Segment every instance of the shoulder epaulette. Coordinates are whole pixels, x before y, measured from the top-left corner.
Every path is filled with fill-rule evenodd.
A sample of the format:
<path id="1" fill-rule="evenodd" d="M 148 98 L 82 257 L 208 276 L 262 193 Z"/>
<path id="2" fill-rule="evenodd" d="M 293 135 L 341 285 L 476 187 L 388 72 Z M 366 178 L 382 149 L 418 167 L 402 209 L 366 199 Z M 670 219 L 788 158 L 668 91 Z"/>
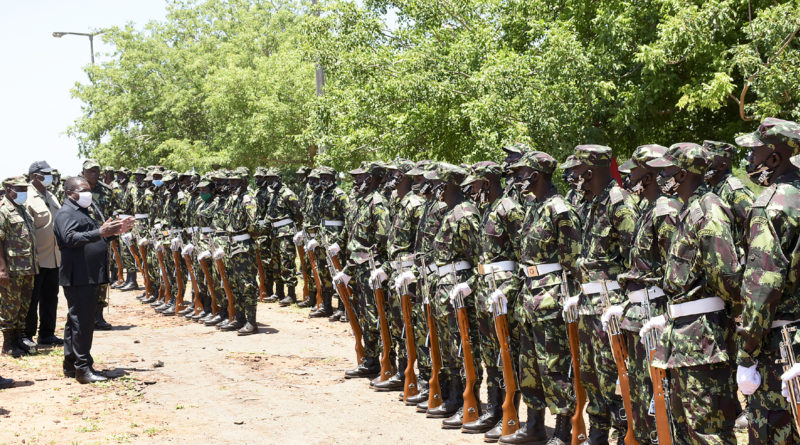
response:
<path id="1" fill-rule="evenodd" d="M 766 207 L 769 203 L 774 195 L 777 189 L 777 185 L 773 184 L 762 192 L 757 199 L 753 202 L 753 207 Z"/>
<path id="2" fill-rule="evenodd" d="M 727 181 L 732 191 L 733 190 L 739 190 L 744 188 L 745 186 L 741 181 L 740 179 L 732 175 L 727 178 Z"/>
<path id="3" fill-rule="evenodd" d="M 515 205 L 514 201 L 506 197 L 502 197 L 498 207 L 503 209 L 504 213 L 508 213 L 509 212 L 513 209 Z"/>
<path id="4" fill-rule="evenodd" d="M 690 210 L 689 215 L 689 221 L 691 225 L 695 225 L 699 223 L 706 216 L 700 204 L 697 201 Z"/>
<path id="5" fill-rule="evenodd" d="M 556 196 L 553 200 L 553 209 L 557 215 L 558 214 L 559 214 L 567 212 L 569 209 L 565 202 L 563 198 L 559 196 Z"/>
<path id="6" fill-rule="evenodd" d="M 609 192 L 609 196 L 610 198 L 611 204 L 616 204 L 624 200 L 625 196 L 622 190 L 618 187 L 612 187 Z"/>
<path id="7" fill-rule="evenodd" d="M 455 220 L 461 219 L 461 218 L 465 216 L 465 212 L 464 211 L 463 206 L 459 205 L 453 209 L 453 215 Z"/>
<path id="8" fill-rule="evenodd" d="M 677 215 L 679 210 L 669 205 L 669 201 L 665 199 L 658 199 L 654 208 L 653 212 L 654 216 L 659 217 L 670 214 Z"/>

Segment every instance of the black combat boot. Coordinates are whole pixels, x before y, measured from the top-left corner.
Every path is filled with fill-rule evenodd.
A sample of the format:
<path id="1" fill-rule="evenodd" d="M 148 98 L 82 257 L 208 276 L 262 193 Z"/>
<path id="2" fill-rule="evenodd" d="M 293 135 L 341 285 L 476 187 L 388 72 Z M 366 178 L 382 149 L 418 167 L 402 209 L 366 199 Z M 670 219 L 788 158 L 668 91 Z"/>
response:
<path id="1" fill-rule="evenodd" d="M 15 330 L 15 335 L 17 346 L 28 354 L 36 354 L 38 351 L 37 344 L 21 330 Z"/>
<path id="2" fill-rule="evenodd" d="M 484 435 L 484 441 L 488 443 L 492 443 L 497 442 L 502 435 L 503 427 L 504 426 L 502 417 L 499 422 L 490 430 Z M 513 404 L 516 411 L 518 412 L 519 407 L 521 398 L 521 391 L 516 391 L 513 397 Z M 505 394 L 504 390 L 503 395 L 500 400 L 504 400 Z M 515 422 L 513 419 L 508 422 Z"/>
<path id="3" fill-rule="evenodd" d="M 242 327 L 237 331 L 237 335 L 241 336 L 250 335 L 258 333 L 258 329 L 256 321 L 254 316 L 246 316 L 246 322 L 243 327 Z"/>
<path id="4" fill-rule="evenodd" d="M 486 409 L 478 419 L 472 422 L 467 423 L 462 426 L 462 432 L 474 434 L 487 432 L 495 426 L 497 422 L 502 420 L 502 390 L 498 385 L 494 385 L 488 388 L 487 395 L 488 401 Z"/>
<path id="5" fill-rule="evenodd" d="M 137 274 L 135 270 L 129 271 L 126 278 L 126 282 L 119 288 L 121 291 L 125 291 L 140 290 L 137 282 Z"/>
<path id="6" fill-rule="evenodd" d="M 278 302 L 280 307 L 286 307 L 296 302 L 296 300 L 292 296 L 286 295 L 285 288 L 282 281 L 276 283 L 277 288 L 276 289 L 276 293 L 278 297 L 279 301 Z"/>
<path id="7" fill-rule="evenodd" d="M 0 375 L 0 389 L 7 389 L 13 387 L 14 383 L 13 379 L 4 378 Z"/>
<path id="8" fill-rule="evenodd" d="M 213 315 L 213 313 L 208 313 L 206 317 L 205 318 L 200 320 L 205 326 L 214 326 L 222 320 L 221 314 L 217 313 L 217 315 Z"/>
<path id="9" fill-rule="evenodd" d="M 237 331 L 242 328 L 245 324 L 244 315 L 240 313 L 237 313 L 231 322 L 220 328 L 221 331 L 229 332 L 232 331 Z"/>
<path id="10" fill-rule="evenodd" d="M 20 348 L 16 343 L 16 338 L 14 330 L 2 330 L 3 338 L 2 353 L 17 358 L 27 354 L 27 352 Z"/>
<path id="11" fill-rule="evenodd" d="M 547 443 L 547 445 L 566 445 L 571 443 L 571 437 L 572 429 L 571 416 L 558 414 L 556 417 L 556 423 L 552 437 Z"/>
<path id="12" fill-rule="evenodd" d="M 520 428 L 513 434 L 500 437 L 499 443 L 504 444 L 525 444 L 544 445 L 548 440 L 544 423 L 544 409 L 534 409 L 527 406 L 527 417 L 526 422 L 520 424 Z"/>
<path id="13" fill-rule="evenodd" d="M 345 379 L 356 378 L 370 378 L 375 376 L 380 373 L 380 364 L 377 358 L 370 358 L 368 359 L 364 359 L 360 365 L 356 369 L 345 371 Z"/>
<path id="14" fill-rule="evenodd" d="M 423 377 L 421 372 L 417 382 L 418 388 L 418 394 L 413 396 L 408 397 L 405 401 L 405 405 L 410 406 L 415 406 L 420 403 L 427 400 L 429 395 L 428 386 L 428 380 Z"/>
<path id="15" fill-rule="evenodd" d="M 109 283 L 109 287 L 113 289 L 117 289 L 119 287 L 117 283 L 118 281 L 118 273 L 115 269 L 110 272 Z"/>
<path id="16" fill-rule="evenodd" d="M 397 360 L 397 372 L 388 379 L 381 382 L 378 382 L 373 385 L 373 389 L 380 392 L 403 391 L 405 384 L 405 377 L 404 372 L 408 362 L 406 358 Z"/>
<path id="17" fill-rule="evenodd" d="M 464 388 L 460 376 L 459 375 L 447 377 L 447 384 L 442 386 L 442 391 L 443 403 L 438 407 L 432 409 L 428 409 L 426 417 L 431 418 L 446 418 L 452 416 L 461 407 L 463 407 L 463 394 Z"/>
<path id="18" fill-rule="evenodd" d="M 95 325 L 95 330 L 109 331 L 112 330 L 112 325 L 105 320 L 103 316 L 103 307 L 98 306 L 96 310 Z"/>
<path id="19" fill-rule="evenodd" d="M 589 429 L 587 443 L 590 445 L 609 445 L 609 438 L 610 426 L 597 427 L 605 422 L 595 416 L 589 415 Z"/>
<path id="20" fill-rule="evenodd" d="M 441 428 L 444 429 L 461 429 L 463 422 L 463 404 L 456 412 L 456 413 L 449 417 L 443 420 Z"/>
<path id="21" fill-rule="evenodd" d="M 273 289 L 273 280 L 269 278 L 265 278 L 264 284 L 265 292 L 265 296 L 263 300 L 259 299 L 260 302 L 272 302 L 275 300 L 269 300 L 274 296 Z"/>
<path id="22" fill-rule="evenodd" d="M 159 312 L 163 315 L 168 316 L 174 316 L 175 314 L 175 306 L 176 302 L 175 298 L 171 298 L 173 299 L 170 299 L 166 306 L 165 306 L 158 311 Z"/>
<path id="23" fill-rule="evenodd" d="M 282 298 L 282 296 L 278 294 L 279 291 L 282 292 L 284 287 L 282 280 L 278 279 L 274 281 L 274 291 L 267 297 L 266 302 L 279 302 Z"/>

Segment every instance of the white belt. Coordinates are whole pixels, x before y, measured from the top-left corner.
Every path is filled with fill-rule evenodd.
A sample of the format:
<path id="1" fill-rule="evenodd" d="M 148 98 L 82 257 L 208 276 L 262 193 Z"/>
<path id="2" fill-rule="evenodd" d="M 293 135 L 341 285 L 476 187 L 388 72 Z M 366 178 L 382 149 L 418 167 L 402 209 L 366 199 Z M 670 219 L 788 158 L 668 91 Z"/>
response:
<path id="1" fill-rule="evenodd" d="M 458 271 L 467 270 L 472 268 L 471 264 L 466 261 L 459 261 L 454 263 L 450 263 L 440 267 L 438 267 L 438 276 L 444 276 L 448 273 L 453 273 L 453 268 L 455 265 L 455 270 Z"/>
<path id="2" fill-rule="evenodd" d="M 725 309 L 724 301 L 719 297 L 709 297 L 698 300 L 668 306 L 667 311 L 671 318 L 675 318 L 708 313 L 719 311 Z"/>
<path id="3" fill-rule="evenodd" d="M 200 229 L 201 233 L 211 233 L 215 231 L 215 230 L 210 227 L 201 227 Z"/>
<path id="4" fill-rule="evenodd" d="M 251 236 L 248 234 L 240 234 L 242 235 L 238 235 L 231 237 L 232 240 L 236 242 L 239 242 L 251 239 Z"/>
<path id="5" fill-rule="evenodd" d="M 786 325 L 794 323 L 800 320 L 774 320 L 771 325 L 772 330 L 773 329 L 780 328 Z"/>
<path id="6" fill-rule="evenodd" d="M 487 275 L 498 272 L 515 271 L 517 266 L 517 263 L 513 261 L 501 261 L 485 264 L 478 264 L 478 272 L 483 275 Z"/>
<path id="7" fill-rule="evenodd" d="M 149 214 L 136 214 L 134 215 L 135 219 L 147 219 L 149 218 Z"/>
<path id="8" fill-rule="evenodd" d="M 628 297 L 630 302 L 635 303 L 642 303 L 645 297 L 645 293 L 649 291 L 648 297 L 650 301 L 651 300 L 657 299 L 665 295 L 664 291 L 658 286 L 653 286 L 648 289 L 642 289 L 628 293 Z"/>
<path id="9" fill-rule="evenodd" d="M 528 266 L 523 266 L 523 270 L 525 275 L 530 278 L 534 278 L 554 272 L 562 270 L 562 266 L 558 263 L 541 263 L 536 265 Z"/>
<path id="10" fill-rule="evenodd" d="M 393 261 L 391 264 L 394 269 L 398 271 L 402 271 L 403 270 L 414 266 L 414 262 L 409 260 L 407 261 Z"/>
<path id="11" fill-rule="evenodd" d="M 120 214 L 117 216 L 121 219 L 124 219 L 129 217 L 132 215 L 124 214 Z"/>
<path id="12" fill-rule="evenodd" d="M 433 274 L 437 274 L 438 270 L 437 266 L 434 265 L 436 264 L 432 264 L 427 266 L 427 271 L 429 275 Z"/>
<path id="13" fill-rule="evenodd" d="M 603 286 L 603 281 L 595 281 L 593 282 L 585 283 L 581 285 L 584 294 L 589 295 L 601 293 L 604 291 Z M 607 291 L 617 290 L 621 288 L 619 284 L 615 279 L 614 281 L 606 280 L 605 282 Z"/>
<path id="14" fill-rule="evenodd" d="M 286 218 L 273 223 L 272 224 L 272 228 L 277 228 L 285 226 L 293 223 L 294 221 L 289 218 Z"/>
<path id="15" fill-rule="evenodd" d="M 324 220 L 323 223 L 324 226 L 342 226 L 344 225 L 344 221 L 340 220 Z"/>

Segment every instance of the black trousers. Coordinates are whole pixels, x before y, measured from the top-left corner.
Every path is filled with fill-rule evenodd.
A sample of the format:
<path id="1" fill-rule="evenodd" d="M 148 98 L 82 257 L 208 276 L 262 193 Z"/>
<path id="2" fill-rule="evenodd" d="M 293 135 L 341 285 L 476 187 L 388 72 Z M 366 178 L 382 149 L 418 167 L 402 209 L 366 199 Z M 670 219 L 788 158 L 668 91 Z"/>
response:
<path id="1" fill-rule="evenodd" d="M 37 324 L 39 324 L 39 337 L 42 338 L 54 335 L 56 321 L 58 300 L 59 278 L 59 268 L 40 268 L 39 272 L 34 279 L 34 285 L 30 304 L 26 318 L 25 337 L 32 338 L 36 334 Z"/>
<path id="2" fill-rule="evenodd" d="M 77 372 L 88 372 L 93 364 L 93 359 L 90 353 L 93 339 L 95 315 L 97 303 L 97 285 L 87 285 L 83 286 L 71 286 L 63 288 L 68 304 L 68 313 L 64 336 L 64 367 L 74 366 Z"/>

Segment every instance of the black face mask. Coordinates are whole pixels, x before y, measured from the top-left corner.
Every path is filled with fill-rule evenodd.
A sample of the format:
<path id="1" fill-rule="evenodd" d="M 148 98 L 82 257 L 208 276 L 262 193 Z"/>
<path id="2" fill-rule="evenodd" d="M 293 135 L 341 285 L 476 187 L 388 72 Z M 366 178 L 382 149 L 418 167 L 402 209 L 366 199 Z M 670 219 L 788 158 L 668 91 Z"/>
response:
<path id="1" fill-rule="evenodd" d="M 768 186 L 772 183 L 771 179 L 775 172 L 766 165 L 766 161 L 771 154 L 765 157 L 763 161 L 757 165 L 754 165 L 755 159 L 754 151 L 752 151 L 748 157 L 749 162 L 746 168 L 747 176 L 754 182 L 762 186 Z"/>
<path id="2" fill-rule="evenodd" d="M 657 183 L 663 194 L 671 196 L 675 195 L 680 184 L 675 180 L 675 175 L 669 176 L 659 175 L 657 179 Z"/>

